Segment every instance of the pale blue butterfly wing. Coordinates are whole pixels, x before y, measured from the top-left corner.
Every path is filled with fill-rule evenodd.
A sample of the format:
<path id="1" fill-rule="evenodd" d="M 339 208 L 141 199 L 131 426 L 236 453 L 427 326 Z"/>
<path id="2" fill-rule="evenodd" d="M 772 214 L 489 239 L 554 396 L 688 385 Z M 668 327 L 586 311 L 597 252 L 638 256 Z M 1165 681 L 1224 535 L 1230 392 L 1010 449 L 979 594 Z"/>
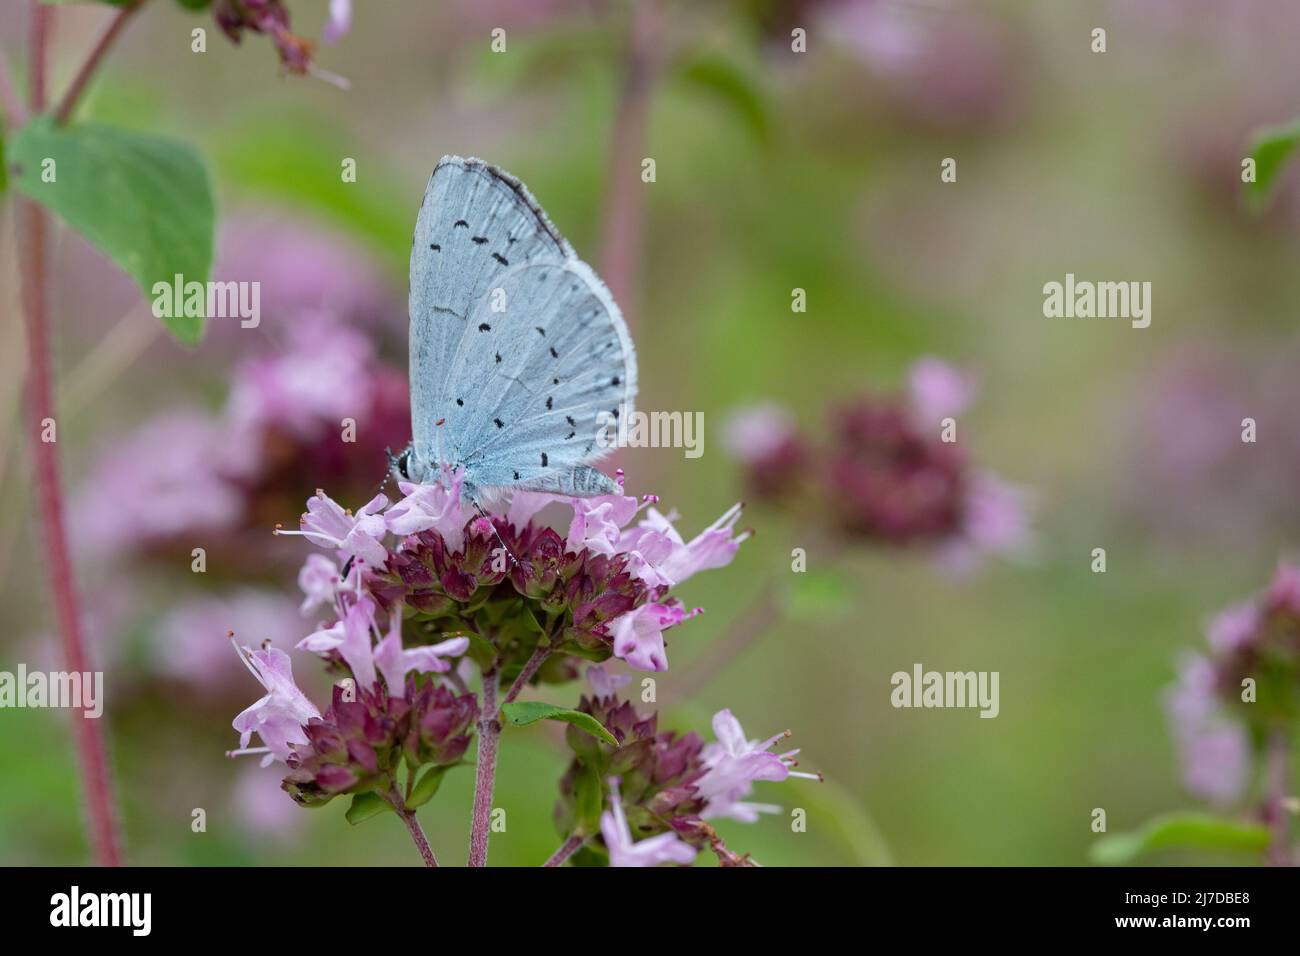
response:
<path id="1" fill-rule="evenodd" d="M 410 473 L 419 480 L 429 480 L 440 462 L 465 469 L 467 490 L 510 487 L 587 495 L 616 492 L 614 482 L 590 466 L 608 451 L 597 438 L 603 424 L 631 413 L 637 384 L 634 346 L 613 298 L 589 266 L 579 260 L 519 180 L 480 161 L 446 157 L 433 172 L 417 222 L 411 258 L 410 367 L 414 454 Z"/>

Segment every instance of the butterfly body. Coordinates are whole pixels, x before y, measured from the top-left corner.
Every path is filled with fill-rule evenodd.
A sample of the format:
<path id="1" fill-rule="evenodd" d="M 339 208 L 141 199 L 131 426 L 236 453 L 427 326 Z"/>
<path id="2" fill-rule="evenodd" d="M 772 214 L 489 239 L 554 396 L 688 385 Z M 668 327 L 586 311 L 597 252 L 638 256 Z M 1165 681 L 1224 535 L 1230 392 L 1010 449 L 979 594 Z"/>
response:
<path id="1" fill-rule="evenodd" d="M 609 422 L 631 412 L 636 391 L 635 351 L 628 330 L 609 291 L 590 267 L 580 260 L 519 180 L 479 160 L 444 156 L 431 175 L 416 224 L 410 264 L 410 378 L 413 442 L 402 458 L 406 475 L 418 482 L 434 481 L 442 468 L 463 469 L 466 496 L 508 488 L 587 496 L 617 492 L 616 484 L 592 465 L 610 450 L 604 437 Z"/>

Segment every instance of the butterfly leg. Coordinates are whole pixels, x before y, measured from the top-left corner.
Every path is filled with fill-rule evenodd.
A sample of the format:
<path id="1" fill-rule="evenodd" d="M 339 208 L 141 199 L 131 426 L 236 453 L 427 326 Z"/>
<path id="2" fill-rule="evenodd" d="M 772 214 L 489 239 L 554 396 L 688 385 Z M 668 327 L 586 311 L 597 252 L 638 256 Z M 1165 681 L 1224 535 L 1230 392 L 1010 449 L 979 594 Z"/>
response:
<path id="1" fill-rule="evenodd" d="M 479 516 L 487 522 L 502 549 L 516 567 L 520 567 L 520 563 L 509 547 L 501 536 L 490 516 L 484 510 L 475 497 L 470 494 L 469 499 L 473 505 Z"/>

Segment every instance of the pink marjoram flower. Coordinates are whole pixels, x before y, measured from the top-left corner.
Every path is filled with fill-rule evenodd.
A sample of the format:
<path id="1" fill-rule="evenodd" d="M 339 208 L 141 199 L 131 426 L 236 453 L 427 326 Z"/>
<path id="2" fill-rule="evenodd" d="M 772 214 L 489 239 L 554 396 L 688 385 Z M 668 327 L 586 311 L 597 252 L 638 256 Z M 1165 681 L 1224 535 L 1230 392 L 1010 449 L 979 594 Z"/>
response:
<path id="1" fill-rule="evenodd" d="M 657 532 L 665 537 L 671 546 L 667 555 L 655 564 L 655 569 L 673 585 L 681 583 L 699 571 L 723 567 L 730 563 L 740 546 L 749 536 L 749 531 L 736 535 L 733 530 L 741 514 L 742 506 L 738 503 L 725 512 L 720 518 L 689 542 L 685 542 L 673 525 L 675 514 L 665 516 L 652 507 L 648 510 L 646 518 L 640 524 L 642 533 L 629 537 L 629 541 L 638 543 L 646 530 Z"/>
<path id="2" fill-rule="evenodd" d="M 333 605 L 341 580 L 339 568 L 330 558 L 318 553 L 310 553 L 307 558 L 297 577 L 297 582 L 304 595 L 304 599 L 299 608 L 301 614 L 306 615 L 318 607 Z"/>
<path id="3" fill-rule="evenodd" d="M 393 614 L 393 623 L 389 632 L 374 649 L 374 662 L 386 683 L 390 696 L 401 695 L 405 684 L 405 675 L 412 670 L 422 673 L 445 673 L 451 670 L 452 665 L 448 658 L 461 657 L 468 649 L 470 640 L 466 637 L 451 638 L 436 644 L 403 649 L 401 633 L 401 612 Z"/>
<path id="4" fill-rule="evenodd" d="M 300 534 L 319 547 L 337 549 L 345 557 L 358 559 L 373 567 L 383 566 L 388 554 L 382 541 L 387 531 L 385 517 L 379 513 L 387 504 L 387 499 L 382 493 L 374 497 L 354 515 L 344 509 L 320 489 L 307 501 L 308 512 L 302 515 L 298 533 L 277 529 L 278 535 Z"/>
<path id="5" fill-rule="evenodd" d="M 797 439 L 797 428 L 793 417 L 787 409 L 775 403 L 766 402 L 736 410 L 728 418 L 724 426 L 723 446 L 730 456 L 743 465 L 752 466 L 769 460 L 780 453 L 793 440 Z"/>
<path id="6" fill-rule="evenodd" d="M 1178 680 L 1166 693 L 1165 703 L 1179 755 L 1184 784 L 1190 792 L 1216 805 L 1225 806 L 1235 802 L 1244 791 L 1248 775 L 1250 750 L 1245 728 L 1227 716 L 1218 692 L 1216 671 L 1213 662 L 1201 655 L 1188 654 L 1180 661 Z"/>
<path id="7" fill-rule="evenodd" d="M 614 655 L 626 661 L 630 665 L 644 671 L 667 671 L 668 665 L 662 632 L 699 611 L 689 613 L 679 605 L 651 602 L 640 606 L 616 619 L 611 625 Z"/>
<path id="8" fill-rule="evenodd" d="M 715 714 L 712 723 L 717 742 L 705 746 L 700 755 L 707 772 L 693 785 L 697 794 L 707 802 L 701 817 L 705 819 L 729 817 L 745 822 L 755 822 L 760 812 L 772 812 L 778 809 L 771 805 L 747 803 L 742 799 L 750 794 L 755 781 L 779 782 L 793 776 L 821 780 L 820 775 L 792 770 L 798 749 L 778 754 L 769 751 L 776 742 L 790 736 L 788 730 L 760 742 L 748 740 L 739 722 L 727 708 Z"/>
<path id="9" fill-rule="evenodd" d="M 575 554 L 586 548 L 596 553 L 611 556 L 621 551 L 619 545 L 623 527 L 635 516 L 639 508 L 636 497 L 620 495 L 606 495 L 588 499 L 572 499 L 573 517 L 571 522 L 566 547 Z"/>
<path id="10" fill-rule="evenodd" d="M 351 0 L 330 0 L 329 9 L 329 18 L 323 30 L 322 39 L 329 44 L 335 44 L 350 30 L 352 23 L 352 7 Z"/>
<path id="11" fill-rule="evenodd" d="M 252 637 L 258 642 L 287 642 L 300 633 L 301 621 L 289 601 L 274 593 L 246 588 L 230 593 L 197 596 L 178 603 L 165 614 L 154 629 L 154 644 L 150 658 L 157 671 L 174 680 L 182 682 L 201 692 L 222 692 L 239 672 L 218 638 L 231 633 Z"/>
<path id="12" fill-rule="evenodd" d="M 1209 645 L 1216 654 L 1230 654 L 1247 646 L 1255 636 L 1261 623 L 1261 617 L 1259 609 L 1254 601 L 1248 601 L 1219 612 L 1206 628 L 1206 635 Z"/>
<path id="13" fill-rule="evenodd" d="M 609 852 L 611 867 L 651 867 L 666 863 L 690 865 L 696 857 L 696 850 L 671 831 L 652 836 L 638 842 L 634 842 L 622 807 L 617 778 L 610 778 L 610 808 L 601 815 L 601 833 Z"/>
<path id="14" fill-rule="evenodd" d="M 267 692 L 265 696 L 239 714 L 232 722 L 233 728 L 240 733 L 240 748 L 227 755 L 264 754 L 261 766 L 267 766 L 276 759 L 286 762 L 291 752 L 291 745 L 308 743 L 302 727 L 311 719 L 320 717 L 320 712 L 294 683 L 289 656 L 273 646 L 257 651 L 235 644 L 236 650 L 250 671 Z M 257 733 L 264 746 L 255 749 L 248 746 L 252 733 Z"/>
<path id="15" fill-rule="evenodd" d="M 590 665 L 586 671 L 586 676 L 593 688 L 597 697 L 604 698 L 613 695 L 617 689 L 628 684 L 631 679 L 630 675 L 624 674 L 611 674 L 600 665 Z"/>
<path id="16" fill-rule="evenodd" d="M 1239 723 L 1224 721 L 1176 734 L 1184 784 L 1189 791 L 1216 806 L 1225 807 L 1234 804 L 1243 794 L 1249 771 L 1250 747 L 1246 729 Z"/>
<path id="17" fill-rule="evenodd" d="M 398 485 L 404 496 L 383 516 L 389 531 L 401 537 L 433 529 L 440 534 L 451 551 L 460 551 L 464 545 L 464 528 L 467 516 L 461 502 L 462 471 L 442 475 L 445 484 L 441 481 L 423 485 L 402 481 Z"/>
<path id="18" fill-rule="evenodd" d="M 239 776 L 230 795 L 231 808 L 240 825 L 252 836 L 260 840 L 287 841 L 295 835 L 305 819 L 300 809 L 281 786 L 282 775 L 274 771 L 249 765 Z"/>
<path id="19" fill-rule="evenodd" d="M 908 384 L 911 407 L 916 425 L 923 431 L 938 430 L 943 419 L 957 416 L 967 408 L 975 395 L 974 378 L 936 357 L 924 357 L 914 362 L 909 372 Z"/>
<path id="20" fill-rule="evenodd" d="M 348 609 L 343 619 L 329 627 L 318 630 L 299 642 L 294 649 L 310 651 L 324 656 L 335 650 L 347 665 L 359 685 L 368 688 L 376 682 L 376 674 L 371 634 L 375 627 L 375 603 L 368 597 L 362 597 Z"/>
<path id="21" fill-rule="evenodd" d="M 169 540 L 183 534 L 224 531 L 239 524 L 244 514 L 244 498 L 230 477 L 238 472 L 235 460 L 224 455 L 225 450 L 241 451 L 244 447 L 231 441 L 222 424 L 198 411 L 169 411 L 126 436 L 116 436 L 112 447 L 94 465 L 73 503 L 74 520 L 79 530 L 78 543 L 94 554 L 118 554 L 125 549 Z"/>

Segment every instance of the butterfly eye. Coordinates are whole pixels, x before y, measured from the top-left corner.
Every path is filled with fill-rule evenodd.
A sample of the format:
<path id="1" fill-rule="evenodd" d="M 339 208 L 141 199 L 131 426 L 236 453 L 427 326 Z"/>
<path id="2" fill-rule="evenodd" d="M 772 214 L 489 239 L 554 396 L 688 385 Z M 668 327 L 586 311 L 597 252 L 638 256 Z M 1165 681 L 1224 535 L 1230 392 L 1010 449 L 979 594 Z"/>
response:
<path id="1" fill-rule="evenodd" d="M 410 476 L 408 472 L 408 462 L 411 453 L 409 449 L 402 453 L 397 462 L 398 469 L 403 478 L 409 480 Z"/>

